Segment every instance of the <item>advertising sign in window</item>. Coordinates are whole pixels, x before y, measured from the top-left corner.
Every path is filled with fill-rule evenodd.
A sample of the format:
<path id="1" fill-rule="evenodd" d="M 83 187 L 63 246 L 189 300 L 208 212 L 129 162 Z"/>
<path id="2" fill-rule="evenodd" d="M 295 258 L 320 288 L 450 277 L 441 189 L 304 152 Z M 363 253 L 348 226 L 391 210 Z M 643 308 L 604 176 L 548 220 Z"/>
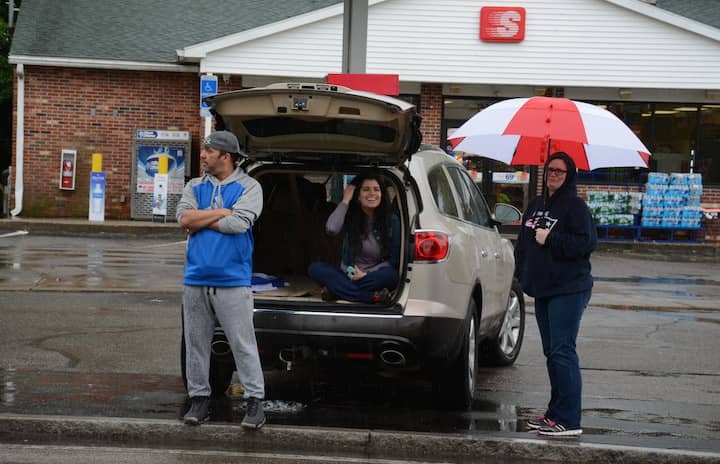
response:
<path id="1" fill-rule="evenodd" d="M 138 157 L 136 171 L 137 176 L 136 189 L 137 193 L 154 193 L 154 180 L 155 176 L 158 172 L 159 161 L 161 156 L 168 156 L 168 176 L 167 193 L 172 194 L 181 194 L 184 186 L 184 182 L 186 155 L 184 148 L 180 147 L 160 146 L 139 146 L 137 152 Z"/>

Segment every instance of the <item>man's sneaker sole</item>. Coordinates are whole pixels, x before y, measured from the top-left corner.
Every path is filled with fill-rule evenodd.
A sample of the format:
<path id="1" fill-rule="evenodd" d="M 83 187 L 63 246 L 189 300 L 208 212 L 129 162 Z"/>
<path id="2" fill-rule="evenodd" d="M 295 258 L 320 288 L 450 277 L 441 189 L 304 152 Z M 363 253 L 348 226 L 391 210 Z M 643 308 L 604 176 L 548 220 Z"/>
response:
<path id="1" fill-rule="evenodd" d="M 577 437 L 583 434 L 582 429 L 565 429 L 562 426 L 562 430 L 555 428 L 544 427 L 537 430 L 537 434 L 543 436 L 553 437 L 568 438 Z"/>
<path id="2" fill-rule="evenodd" d="M 183 421 L 186 425 L 198 426 L 199 425 L 203 422 L 207 421 L 209 418 L 209 416 L 206 417 L 201 419 L 194 417 L 184 418 Z"/>
<path id="3" fill-rule="evenodd" d="M 264 417 L 261 423 L 256 424 L 247 422 L 242 422 L 241 425 L 243 428 L 254 429 L 260 429 L 266 423 L 266 419 Z"/>

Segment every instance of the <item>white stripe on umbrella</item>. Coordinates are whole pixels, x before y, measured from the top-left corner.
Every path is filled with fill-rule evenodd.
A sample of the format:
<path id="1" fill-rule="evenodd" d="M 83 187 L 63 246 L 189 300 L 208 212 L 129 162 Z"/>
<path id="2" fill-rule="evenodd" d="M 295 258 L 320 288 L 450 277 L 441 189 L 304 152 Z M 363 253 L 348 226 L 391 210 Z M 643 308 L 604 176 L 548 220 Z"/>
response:
<path id="1" fill-rule="evenodd" d="M 586 145 L 585 150 L 590 170 L 601 168 L 618 167 L 647 167 L 647 161 L 637 150 L 623 149 L 599 145 Z"/>
<path id="2" fill-rule="evenodd" d="M 494 104 L 492 113 L 484 113 L 481 111 L 477 113 L 457 130 L 452 135 L 449 139 L 452 141 L 458 139 L 471 135 L 488 134 L 502 134 L 509 123 L 518 110 L 527 99 L 523 98 L 502 101 Z"/>
<path id="3" fill-rule="evenodd" d="M 458 151 L 471 153 L 480 156 L 484 156 L 488 154 L 493 154 L 492 158 L 510 165 L 520 138 L 520 135 L 505 135 L 493 134 L 491 135 L 474 136 L 465 138 L 453 148 Z"/>

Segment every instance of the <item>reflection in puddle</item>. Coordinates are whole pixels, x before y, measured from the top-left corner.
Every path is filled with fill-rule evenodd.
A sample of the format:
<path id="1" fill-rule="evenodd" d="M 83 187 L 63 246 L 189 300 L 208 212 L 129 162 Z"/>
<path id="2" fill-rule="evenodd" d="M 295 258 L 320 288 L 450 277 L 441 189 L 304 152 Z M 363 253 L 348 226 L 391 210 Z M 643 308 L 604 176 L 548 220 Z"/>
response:
<path id="1" fill-rule="evenodd" d="M 4 370 L 0 369 L 0 403 L 7 405 L 13 404 L 15 401 L 16 386 L 14 380 L 15 369 L 10 369 Z"/>
<path id="2" fill-rule="evenodd" d="M 611 277 L 593 276 L 593 279 L 597 282 L 614 282 L 627 283 L 650 284 L 690 285 L 716 286 L 720 285 L 720 281 L 698 278 L 685 278 L 649 277 L 630 276 L 628 277 Z"/>

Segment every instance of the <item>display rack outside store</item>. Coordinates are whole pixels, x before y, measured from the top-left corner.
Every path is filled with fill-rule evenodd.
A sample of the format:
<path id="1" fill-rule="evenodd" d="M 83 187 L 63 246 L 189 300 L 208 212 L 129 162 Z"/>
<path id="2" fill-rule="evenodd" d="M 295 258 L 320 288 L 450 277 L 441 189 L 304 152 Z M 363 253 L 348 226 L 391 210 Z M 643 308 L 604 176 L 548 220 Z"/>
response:
<path id="1" fill-rule="evenodd" d="M 587 203 L 596 222 L 599 240 L 671 241 L 678 242 L 683 241 L 700 242 L 705 240 L 705 232 L 701 225 L 703 214 L 700 202 L 702 191 L 702 179 L 699 173 L 649 173 L 648 182 L 645 186 L 645 192 L 627 192 L 589 191 Z"/>

